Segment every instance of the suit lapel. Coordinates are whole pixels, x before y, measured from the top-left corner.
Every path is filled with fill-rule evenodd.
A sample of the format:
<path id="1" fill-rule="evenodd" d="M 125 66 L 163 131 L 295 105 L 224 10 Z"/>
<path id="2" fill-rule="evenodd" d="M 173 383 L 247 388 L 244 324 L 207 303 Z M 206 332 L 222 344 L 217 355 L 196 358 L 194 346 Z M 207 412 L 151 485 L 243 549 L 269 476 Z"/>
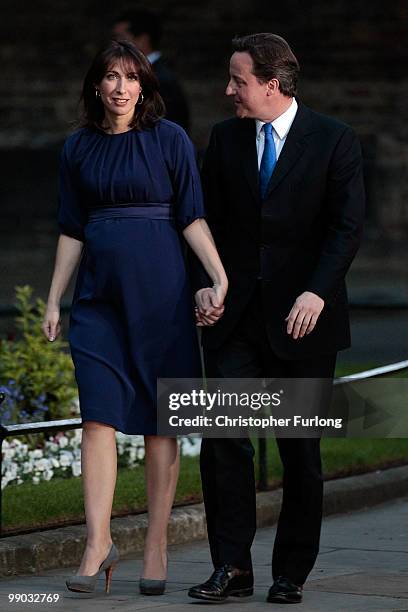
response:
<path id="1" fill-rule="evenodd" d="M 271 193 L 279 184 L 291 169 L 303 153 L 307 145 L 306 135 L 315 130 L 310 112 L 303 104 L 298 101 L 299 106 L 295 118 L 289 131 L 268 185 L 267 198 Z"/>
<path id="2" fill-rule="evenodd" d="M 295 118 L 289 131 L 284 145 L 271 177 L 267 192 L 267 198 L 284 178 L 302 155 L 307 146 L 307 140 L 306 135 L 316 130 L 312 119 L 312 115 L 307 107 L 298 100 L 298 109 Z M 238 125 L 240 129 L 238 146 L 238 153 L 242 161 L 243 171 L 253 196 L 258 204 L 260 203 L 259 184 L 259 175 L 256 142 L 255 120 L 251 119 L 244 119 L 239 121 Z"/>

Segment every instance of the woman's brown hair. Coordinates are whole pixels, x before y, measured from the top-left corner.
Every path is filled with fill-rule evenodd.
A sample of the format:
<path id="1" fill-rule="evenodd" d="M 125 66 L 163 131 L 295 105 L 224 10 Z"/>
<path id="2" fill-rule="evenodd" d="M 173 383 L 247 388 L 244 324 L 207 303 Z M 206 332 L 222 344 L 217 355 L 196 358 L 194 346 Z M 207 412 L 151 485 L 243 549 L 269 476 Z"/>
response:
<path id="1" fill-rule="evenodd" d="M 82 90 L 81 99 L 83 110 L 80 122 L 81 127 L 92 127 L 104 131 L 103 122 L 105 111 L 100 96 L 96 96 L 96 87 L 115 62 L 121 62 L 131 71 L 137 72 L 143 92 L 143 102 L 136 105 L 134 115 L 128 127 L 139 130 L 151 127 L 161 118 L 165 115 L 165 105 L 159 93 L 159 84 L 150 64 L 144 54 L 132 43 L 128 41 L 112 41 L 105 47 L 99 51 L 85 77 Z"/>

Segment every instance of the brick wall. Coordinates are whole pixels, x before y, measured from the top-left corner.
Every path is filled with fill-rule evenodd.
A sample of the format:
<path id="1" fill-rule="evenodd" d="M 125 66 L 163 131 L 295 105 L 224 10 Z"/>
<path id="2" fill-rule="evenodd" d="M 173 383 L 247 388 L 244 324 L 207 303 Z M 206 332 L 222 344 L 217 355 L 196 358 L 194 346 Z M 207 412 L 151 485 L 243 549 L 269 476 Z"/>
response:
<path id="1" fill-rule="evenodd" d="M 227 0 L 223 1 L 152 0 L 139 4 L 161 11 L 167 20 L 162 50 L 171 60 L 183 82 L 191 104 L 193 117 L 192 137 L 199 147 L 205 146 L 211 124 L 230 115 L 230 102 L 224 97 L 231 36 L 255 31 L 273 31 L 287 38 L 298 57 L 302 67 L 299 91 L 302 100 L 317 110 L 337 117 L 351 124 L 359 133 L 364 148 L 372 245 L 379 238 L 393 242 L 406 240 L 408 225 L 408 119 L 408 80 L 406 67 L 408 63 L 408 2 L 404 0 L 316 0 L 309 2 L 290 0 L 278 3 L 271 0 Z M 51 219 L 54 214 L 55 192 L 55 156 L 76 115 L 76 107 L 82 79 L 91 59 L 99 46 L 109 35 L 110 24 L 116 15 L 135 3 L 103 0 L 2 0 L 0 26 L 0 56 L 3 76 L 0 80 L 0 161 L 4 174 L 0 187 L 0 195 L 14 227 L 26 224 L 35 211 L 43 211 L 39 217 Z M 12 239 L 5 235 L 0 249 Z"/>
<path id="2" fill-rule="evenodd" d="M 229 114 L 229 105 L 223 96 L 231 36 L 251 31 L 274 31 L 288 38 L 300 60 L 302 67 L 300 90 L 303 99 L 318 109 L 346 119 L 364 134 L 377 134 L 385 129 L 401 141 L 406 140 L 408 133 L 407 120 L 402 115 L 406 107 L 408 82 L 406 67 L 408 60 L 408 2 L 401 0 L 386 3 L 382 0 L 317 0 L 307 3 L 291 0 L 279 4 L 270 0 L 186 1 L 157 0 L 146 4 L 164 13 L 167 25 L 162 47 L 165 53 L 171 58 L 184 82 L 193 110 L 193 137 L 200 144 L 204 143 L 211 123 Z M 69 129 L 69 122 L 76 116 L 76 104 L 83 75 L 100 43 L 107 37 L 112 18 L 132 3 L 89 0 L 38 0 L 34 2 L 3 0 L 0 28 L 0 54 L 4 79 L 0 79 L 0 148 L 18 147 L 43 148 L 61 140 Z"/>

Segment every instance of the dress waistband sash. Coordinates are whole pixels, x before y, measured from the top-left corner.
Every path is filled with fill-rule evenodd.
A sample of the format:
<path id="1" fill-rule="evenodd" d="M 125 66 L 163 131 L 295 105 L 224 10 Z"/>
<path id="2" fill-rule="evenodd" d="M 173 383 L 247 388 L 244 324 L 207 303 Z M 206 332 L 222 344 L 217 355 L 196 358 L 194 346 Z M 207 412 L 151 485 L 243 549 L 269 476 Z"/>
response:
<path id="1" fill-rule="evenodd" d="M 173 220 L 174 216 L 171 204 L 169 203 L 150 203 L 145 205 L 131 205 L 123 204 L 112 207 L 105 206 L 92 209 L 89 210 L 88 218 L 88 222 L 92 222 L 112 218 L 143 218 L 157 220 Z"/>

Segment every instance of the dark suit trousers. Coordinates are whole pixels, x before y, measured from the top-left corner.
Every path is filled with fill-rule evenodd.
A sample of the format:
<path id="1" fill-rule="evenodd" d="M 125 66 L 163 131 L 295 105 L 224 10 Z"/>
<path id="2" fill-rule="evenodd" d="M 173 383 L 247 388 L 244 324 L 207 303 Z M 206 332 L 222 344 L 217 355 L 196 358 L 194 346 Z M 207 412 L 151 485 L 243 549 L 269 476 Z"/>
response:
<path id="1" fill-rule="evenodd" d="M 255 482 L 253 461 L 254 451 L 251 441 L 247 438 L 233 439 L 217 439 L 205 438 L 202 442 L 200 465 L 210 547 L 214 567 L 226 563 L 242 569 L 252 569 L 250 550 L 256 530 L 256 513 Z M 272 573 L 274 579 L 281 575 L 300 585 L 304 583 L 314 564 L 318 553 L 322 515 L 323 484 L 320 453 L 320 438 L 278 438 L 277 443 L 284 470 L 283 481 L 283 500 L 277 528 L 272 560 Z M 333 378 L 337 354 L 320 356 L 296 361 L 283 360 L 274 354 L 267 340 L 260 291 L 258 287 L 236 329 L 219 350 L 206 350 L 204 354 L 206 374 L 210 378 L 233 377 L 259 378 L 263 377 L 308 378 Z"/>

